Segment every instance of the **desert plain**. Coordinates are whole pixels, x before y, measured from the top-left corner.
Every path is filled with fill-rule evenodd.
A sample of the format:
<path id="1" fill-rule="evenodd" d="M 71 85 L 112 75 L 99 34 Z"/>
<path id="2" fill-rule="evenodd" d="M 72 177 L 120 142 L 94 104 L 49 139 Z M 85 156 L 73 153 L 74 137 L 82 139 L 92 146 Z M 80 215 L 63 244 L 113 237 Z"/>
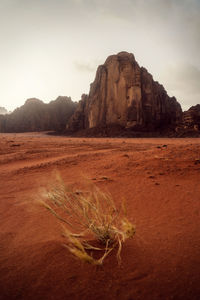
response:
<path id="1" fill-rule="evenodd" d="M 42 133 L 27 133 L 23 134 L 0 134 L 0 274 L 0 300 L 50 299 L 54 300 L 69 299 L 99 299 L 153 300 L 162 299 L 187 300 L 200 299 L 200 150 L 200 139 L 190 138 L 181 139 L 171 138 L 138 138 L 134 139 L 116 138 L 76 138 L 60 136 L 52 136 Z M 54 176 L 58 171 L 65 183 L 80 189 L 82 182 L 86 180 L 111 194 L 117 205 L 126 200 L 128 218 L 136 227 L 136 235 L 124 244 L 121 255 L 122 260 L 119 266 L 114 253 L 109 254 L 102 266 L 93 266 L 75 259 L 63 245 L 65 241 L 61 234 L 62 230 L 60 222 L 42 206 L 38 205 L 43 189 L 54 181 Z"/>

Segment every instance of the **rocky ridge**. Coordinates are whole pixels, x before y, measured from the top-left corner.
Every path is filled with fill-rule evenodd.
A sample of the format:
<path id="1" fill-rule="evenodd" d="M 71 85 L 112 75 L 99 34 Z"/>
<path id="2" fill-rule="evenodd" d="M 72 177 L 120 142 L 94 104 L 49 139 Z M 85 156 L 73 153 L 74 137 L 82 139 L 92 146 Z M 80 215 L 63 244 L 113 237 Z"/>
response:
<path id="1" fill-rule="evenodd" d="M 0 107 L 0 115 L 3 115 L 8 113 L 8 112 L 4 107 Z"/>
<path id="2" fill-rule="evenodd" d="M 65 128 L 67 122 L 74 112 L 77 105 L 77 103 L 73 102 L 70 97 L 59 96 L 57 99 L 47 104 L 40 100 L 35 98 L 28 99 L 23 106 L 15 110 L 11 114 L 7 115 L 0 115 L 0 132 L 17 132 L 40 131 L 63 131 Z"/>

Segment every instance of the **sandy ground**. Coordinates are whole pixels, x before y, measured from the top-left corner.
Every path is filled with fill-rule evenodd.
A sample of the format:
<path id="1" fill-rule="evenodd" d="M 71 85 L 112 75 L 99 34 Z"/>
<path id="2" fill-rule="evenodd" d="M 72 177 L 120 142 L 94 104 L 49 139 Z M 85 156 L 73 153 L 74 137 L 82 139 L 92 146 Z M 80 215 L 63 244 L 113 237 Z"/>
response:
<path id="1" fill-rule="evenodd" d="M 35 133 L 33 134 L 0 134 L 0 299 L 53 299 L 119 299 L 136 300 L 178 299 L 185 300 L 200 299 L 200 162 L 200 139 L 96 139 L 56 137 Z M 111 254 L 105 261 L 105 265 L 96 267 L 82 263 L 74 259 L 63 245 L 60 222 L 44 208 L 36 204 L 36 199 L 40 198 L 42 188 L 52 181 L 57 170 L 58 170 L 66 183 L 79 187 L 85 178 L 94 183 L 104 190 L 110 192 L 118 205 L 126 197 L 129 218 L 136 226 L 136 236 L 124 245 L 122 253 L 122 264 L 118 265 L 115 255 Z"/>

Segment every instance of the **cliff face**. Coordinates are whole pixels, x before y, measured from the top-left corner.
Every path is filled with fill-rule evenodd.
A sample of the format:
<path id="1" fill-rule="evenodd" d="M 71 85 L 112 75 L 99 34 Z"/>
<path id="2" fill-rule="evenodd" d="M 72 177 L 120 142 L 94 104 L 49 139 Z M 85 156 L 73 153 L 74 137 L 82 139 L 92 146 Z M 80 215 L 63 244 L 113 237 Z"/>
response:
<path id="1" fill-rule="evenodd" d="M 145 69 L 140 67 L 132 54 L 126 52 L 122 52 L 116 55 L 109 56 L 105 62 L 105 64 L 98 67 L 95 80 L 91 85 L 89 95 L 83 95 L 82 99 L 79 104 L 74 114 L 68 123 L 67 128 L 73 131 L 83 129 L 93 128 L 117 125 L 127 129 L 151 131 L 168 127 L 173 126 L 181 120 L 182 114 L 181 106 L 174 97 L 169 97 L 162 85 L 154 81 L 152 75 Z"/>
<path id="2" fill-rule="evenodd" d="M 74 112 L 77 105 L 76 103 L 72 102 L 71 98 L 67 97 L 63 97 L 59 96 L 55 101 L 51 101 L 48 105 L 44 103 L 40 100 L 33 98 L 27 100 L 24 105 L 16 109 L 13 113 L 4 116 L 0 116 L 0 132 L 21 132 L 38 131 L 42 131 L 51 130 L 60 131 L 64 130 L 67 122 Z"/>

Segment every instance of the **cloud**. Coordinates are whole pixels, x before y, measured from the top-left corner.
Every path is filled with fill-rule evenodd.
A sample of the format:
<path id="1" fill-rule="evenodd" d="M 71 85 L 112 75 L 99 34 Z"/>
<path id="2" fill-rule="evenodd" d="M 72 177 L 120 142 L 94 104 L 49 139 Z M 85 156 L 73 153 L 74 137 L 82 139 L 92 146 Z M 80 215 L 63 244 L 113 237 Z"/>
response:
<path id="1" fill-rule="evenodd" d="M 165 86 L 166 86 L 167 91 L 176 96 L 176 97 L 181 103 L 183 107 L 183 109 L 188 109 L 190 106 L 195 105 L 200 102 L 200 69 L 196 66 L 189 63 L 184 63 L 180 64 L 175 64 L 168 67 L 163 74 L 162 79 L 162 80 L 166 82 Z"/>
<path id="2" fill-rule="evenodd" d="M 184 63 L 186 64 L 178 65 L 174 65 L 169 67 L 165 75 L 168 80 L 168 85 L 170 85 L 170 89 L 177 90 L 181 89 L 185 91 L 183 92 L 195 94 L 200 94 L 200 69 L 194 65 L 188 64 Z"/>
<path id="3" fill-rule="evenodd" d="M 81 94 L 89 88 L 89 84 L 94 78 L 98 65 L 104 63 L 107 56 L 124 50 L 129 52 L 133 52 L 139 64 L 145 66 L 154 77 L 165 86 L 167 91 L 174 94 L 181 103 L 200 102 L 198 85 L 200 65 L 200 36 L 199 32 L 200 24 L 200 0 L 78 0 L 37 0 L 33 1 L 21 0 L 0 0 L 0 34 L 1 38 L 0 61 L 1 68 L 0 73 L 0 78 L 3 78 L 4 84 L 1 88 L 1 104 L 7 105 L 12 100 L 24 98 L 24 88 L 19 91 L 18 78 L 21 78 L 21 87 L 25 86 L 22 79 L 30 78 L 27 74 L 31 74 L 30 86 L 29 85 L 26 92 L 31 93 L 37 90 L 40 98 L 52 99 L 56 95 L 64 91 L 75 99 L 79 99 Z M 161 70 L 168 68 L 162 79 Z M 10 86 L 15 87 L 11 96 Z M 173 67 L 167 67 L 173 63 Z"/>
<path id="4" fill-rule="evenodd" d="M 94 60 L 89 62 L 81 61 L 74 61 L 73 64 L 78 71 L 86 72 L 90 72 L 94 73 L 96 71 L 99 64 L 102 63 L 100 60 Z"/>
<path id="5" fill-rule="evenodd" d="M 141 39 L 150 34 L 152 37 L 157 36 L 172 47 L 176 47 L 182 53 L 189 56 L 196 55 L 200 52 L 200 0 L 150 0 L 147 1 L 143 0 L 132 0 L 116 1 L 112 0 L 108 1 L 101 1 L 95 0 L 96 8 L 96 13 L 101 14 L 103 20 L 104 19 L 115 18 L 124 22 L 128 22 L 133 28 L 133 35 L 135 29 L 141 35 Z"/>
<path id="6" fill-rule="evenodd" d="M 80 71 L 87 72 L 93 72 L 95 71 L 95 67 L 88 63 L 85 63 L 77 62 L 75 60 L 74 65 L 76 68 L 77 69 Z"/>

